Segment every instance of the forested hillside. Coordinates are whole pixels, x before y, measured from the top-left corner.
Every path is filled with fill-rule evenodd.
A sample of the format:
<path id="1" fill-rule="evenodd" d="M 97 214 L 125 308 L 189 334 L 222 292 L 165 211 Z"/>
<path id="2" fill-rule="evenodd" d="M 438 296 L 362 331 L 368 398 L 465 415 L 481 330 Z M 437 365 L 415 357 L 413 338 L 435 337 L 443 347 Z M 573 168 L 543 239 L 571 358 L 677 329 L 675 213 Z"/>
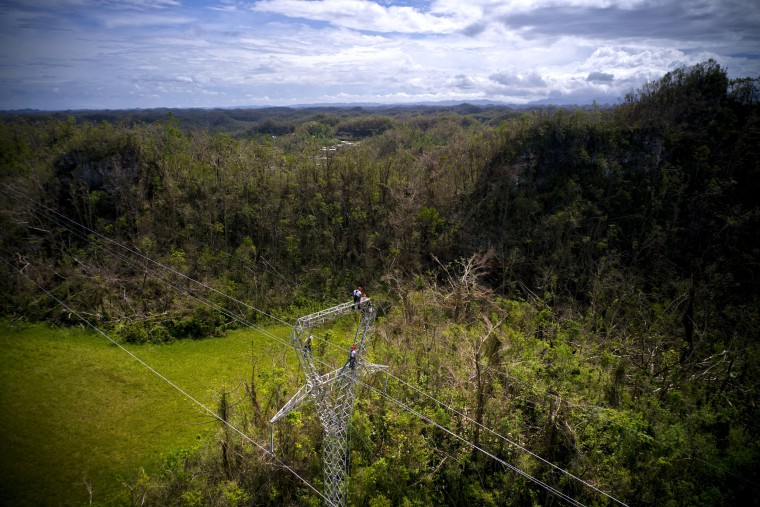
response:
<path id="1" fill-rule="evenodd" d="M 440 429 L 447 428 L 585 505 L 734 505 L 757 505 L 760 488 L 760 430 L 757 407 L 760 392 L 760 79 L 728 80 L 725 69 L 711 61 L 672 72 L 634 92 L 613 108 L 517 110 L 477 107 L 130 113 L 5 115 L 0 123 L 0 269 L 2 314 L 67 326 L 78 319 L 30 283 L 27 277 L 122 340 L 140 343 L 212 336 L 237 325 L 231 314 L 262 323 L 257 307 L 286 320 L 346 299 L 357 283 L 384 304 L 372 358 L 409 384 L 390 381 L 387 391 L 408 400 L 418 388 L 457 409 L 455 413 L 423 397 L 413 406 L 441 426 L 433 426 L 369 391 L 360 396 L 352 431 L 352 505 L 562 505 L 565 501 Z M 307 505 L 318 501 L 284 469 L 272 469 L 260 452 L 227 436 L 167 461 L 165 473 L 138 485 L 152 505 L 219 504 Z M 321 427 L 311 412 L 288 418 L 279 443 L 284 461 L 319 484 Z M 296 371 L 252 379 L 253 400 L 269 398 L 268 413 L 249 398 L 234 413 L 252 434 L 265 439 L 266 421 L 288 397 L 283 386 L 298 384 Z M 515 447 L 511 440 L 613 497 L 586 486 Z M 184 275 L 216 290 L 203 295 L 224 311 L 206 306 Z M 172 269 L 170 285 L 155 277 L 150 259 Z M 251 306 L 242 308 L 220 292 Z M 230 464 L 228 445 L 237 450 Z"/>

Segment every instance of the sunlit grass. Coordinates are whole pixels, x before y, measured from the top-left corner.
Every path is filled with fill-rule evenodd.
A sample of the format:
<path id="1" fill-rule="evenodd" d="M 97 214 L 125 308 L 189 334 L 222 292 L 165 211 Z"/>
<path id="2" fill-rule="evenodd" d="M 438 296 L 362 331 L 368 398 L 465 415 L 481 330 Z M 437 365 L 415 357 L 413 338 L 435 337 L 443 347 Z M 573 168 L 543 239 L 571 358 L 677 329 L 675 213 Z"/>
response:
<path id="1" fill-rule="evenodd" d="M 18 325 L 0 322 L 0 470 L 0 505 L 82 505 L 90 502 L 89 483 L 94 503 L 123 504 L 128 502 L 126 483 L 134 483 L 140 468 L 155 472 L 162 456 L 175 449 L 190 446 L 196 438 L 212 430 L 214 419 L 176 389 L 97 333 L 80 329 L 51 329 L 41 325 Z M 250 379 L 252 359 L 261 368 L 267 369 L 286 353 L 282 344 L 254 330 L 231 331 L 227 337 L 154 346 L 128 346 L 131 352 L 208 408 L 215 410 L 222 386 L 229 390 Z M 267 330 L 287 342 L 289 328 L 281 327 Z"/>

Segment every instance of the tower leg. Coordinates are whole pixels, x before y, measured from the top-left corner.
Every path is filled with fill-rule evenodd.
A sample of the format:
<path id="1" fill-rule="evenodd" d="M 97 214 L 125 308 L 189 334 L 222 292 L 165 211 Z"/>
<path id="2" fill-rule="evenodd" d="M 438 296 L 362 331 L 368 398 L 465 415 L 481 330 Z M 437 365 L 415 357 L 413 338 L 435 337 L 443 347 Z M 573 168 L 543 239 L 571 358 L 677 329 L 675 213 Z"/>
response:
<path id="1" fill-rule="evenodd" d="M 324 427 L 323 458 L 323 469 L 325 484 L 325 495 L 329 502 L 336 507 L 343 507 L 347 505 L 348 491 L 347 481 L 348 473 L 348 418 L 346 412 L 339 410 L 331 414 L 331 421 Z"/>

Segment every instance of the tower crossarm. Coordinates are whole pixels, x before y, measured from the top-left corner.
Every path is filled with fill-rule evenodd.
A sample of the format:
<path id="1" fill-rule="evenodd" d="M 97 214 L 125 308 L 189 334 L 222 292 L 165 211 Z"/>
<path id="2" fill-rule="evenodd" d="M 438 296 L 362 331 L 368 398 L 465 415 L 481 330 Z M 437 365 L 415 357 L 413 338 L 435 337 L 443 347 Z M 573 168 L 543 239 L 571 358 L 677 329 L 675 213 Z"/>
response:
<path id="1" fill-rule="evenodd" d="M 314 313 L 306 316 L 300 317 L 296 322 L 296 327 L 303 329 L 309 328 L 329 322 L 348 314 L 352 311 L 358 309 L 356 304 L 352 302 L 347 302 Z M 362 307 L 370 302 L 370 298 L 363 298 L 357 306 Z"/>
<path id="2" fill-rule="evenodd" d="M 305 399 L 312 393 L 313 388 L 308 383 L 300 388 L 294 396 L 270 419 L 270 423 L 273 423 L 286 415 L 297 407 Z"/>
<path id="3" fill-rule="evenodd" d="M 298 318 L 295 323 L 290 336 L 291 343 L 297 353 L 300 364 L 306 378 L 306 382 L 312 389 L 320 385 L 320 374 L 314 363 L 310 348 L 305 345 L 312 328 L 335 320 L 356 311 L 361 311 L 363 316 L 362 321 L 365 325 L 362 340 L 372 322 L 366 322 L 366 310 L 370 310 L 374 318 L 374 311 L 369 298 L 364 297 L 359 303 L 347 302 Z"/>

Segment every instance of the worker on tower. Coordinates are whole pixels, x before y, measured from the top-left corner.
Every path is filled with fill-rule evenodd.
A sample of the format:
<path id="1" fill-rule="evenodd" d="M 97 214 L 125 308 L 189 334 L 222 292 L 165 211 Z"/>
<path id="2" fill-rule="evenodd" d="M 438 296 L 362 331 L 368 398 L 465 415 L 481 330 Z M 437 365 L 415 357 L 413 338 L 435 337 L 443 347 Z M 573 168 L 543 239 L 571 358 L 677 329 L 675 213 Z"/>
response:
<path id="1" fill-rule="evenodd" d="M 310 334 L 306 340 L 305 345 L 305 350 L 311 357 L 312 353 L 312 342 L 313 336 L 314 335 Z"/>
<path id="2" fill-rule="evenodd" d="M 359 308 L 359 304 L 361 300 L 362 293 L 362 289 L 361 286 L 357 286 L 357 287 L 353 292 L 353 297 L 354 307 L 353 305 L 354 310 L 358 310 Z"/>
<path id="3" fill-rule="evenodd" d="M 349 367 L 353 370 L 355 369 L 356 355 L 356 350 L 354 344 L 353 346 L 352 344 L 351 349 L 349 356 Z"/>

